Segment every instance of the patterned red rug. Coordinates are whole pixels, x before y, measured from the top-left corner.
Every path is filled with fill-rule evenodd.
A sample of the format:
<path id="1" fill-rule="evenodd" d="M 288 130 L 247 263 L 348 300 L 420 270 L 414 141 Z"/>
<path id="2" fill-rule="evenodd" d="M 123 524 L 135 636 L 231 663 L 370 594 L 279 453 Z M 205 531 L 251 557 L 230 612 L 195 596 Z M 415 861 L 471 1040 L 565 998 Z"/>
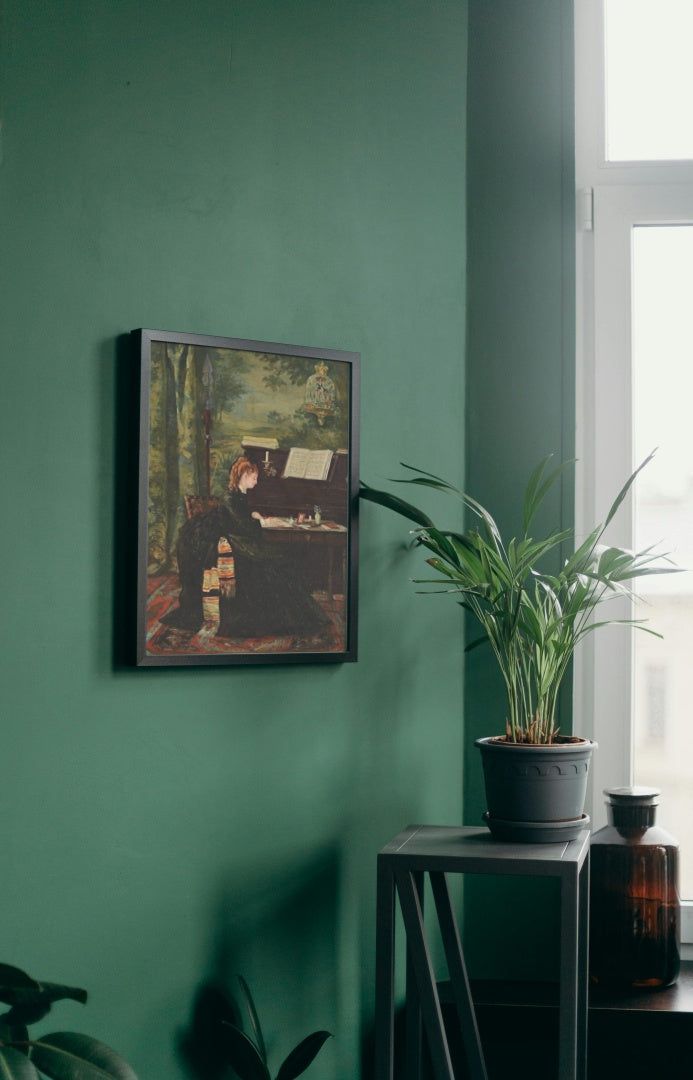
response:
<path id="1" fill-rule="evenodd" d="M 227 639 L 216 637 L 217 622 L 208 621 L 197 633 L 163 625 L 160 620 L 169 609 L 177 603 L 179 588 L 177 574 L 148 577 L 147 590 L 147 651 L 148 655 L 198 654 L 217 655 L 242 654 L 343 652 L 346 648 L 346 632 L 344 616 L 344 602 L 342 598 L 330 599 L 326 594 L 314 593 L 313 597 L 329 617 L 329 624 L 314 636 L 303 638 L 291 635 L 273 637 Z"/>

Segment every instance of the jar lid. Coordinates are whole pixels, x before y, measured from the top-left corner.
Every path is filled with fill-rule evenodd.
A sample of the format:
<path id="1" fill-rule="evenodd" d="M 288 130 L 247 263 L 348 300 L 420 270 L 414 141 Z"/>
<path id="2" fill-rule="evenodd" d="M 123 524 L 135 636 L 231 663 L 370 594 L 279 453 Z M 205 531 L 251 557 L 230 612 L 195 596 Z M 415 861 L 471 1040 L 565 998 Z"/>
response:
<path id="1" fill-rule="evenodd" d="M 659 804 L 660 790 L 652 787 L 636 786 L 628 786 L 615 788 L 605 789 L 603 793 L 606 797 L 608 803 L 612 805 L 626 805 L 655 806 Z"/>

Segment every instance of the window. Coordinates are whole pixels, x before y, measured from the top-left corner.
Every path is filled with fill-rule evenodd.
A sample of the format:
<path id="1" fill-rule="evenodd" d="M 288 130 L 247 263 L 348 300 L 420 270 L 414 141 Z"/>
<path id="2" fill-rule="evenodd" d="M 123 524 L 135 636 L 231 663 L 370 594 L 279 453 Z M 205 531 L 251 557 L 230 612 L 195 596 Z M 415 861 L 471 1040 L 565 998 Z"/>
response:
<path id="1" fill-rule="evenodd" d="M 668 682 L 666 665 L 661 663 L 636 662 L 634 666 L 636 670 L 636 680 L 640 677 L 643 683 L 639 687 L 636 682 L 634 721 L 636 744 L 642 750 L 635 755 L 638 762 L 642 765 L 642 760 L 651 760 L 654 754 L 666 745 L 667 719 L 668 706 L 667 699 L 667 686 Z M 643 784 L 647 783 L 643 776 Z"/>
<path id="2" fill-rule="evenodd" d="M 685 54 L 693 25 L 693 4 L 688 0 L 576 0 L 576 167 L 579 204 L 578 224 L 577 471 L 576 531 L 579 537 L 606 512 L 614 495 L 634 467 L 656 446 L 655 458 L 639 478 L 632 501 L 620 511 L 611 536 L 614 542 L 641 547 L 653 543 L 671 551 L 679 566 L 693 566 L 693 260 L 693 68 Z M 691 901 L 684 912 L 683 939 L 693 943 L 693 773 L 685 773 L 683 747 L 693 743 L 688 672 L 693 654 L 693 572 L 654 579 L 638 591 L 645 602 L 633 613 L 665 637 L 615 628 L 601 629 L 576 661 L 575 715 L 582 730 L 591 718 L 599 749 L 594 758 L 591 815 L 595 828 L 605 823 L 602 788 L 634 782 L 658 786 L 662 789 L 661 824 L 679 837 L 682 847 L 682 894 Z M 618 614 L 628 618 L 632 611 L 624 604 Z"/>
<path id="3" fill-rule="evenodd" d="M 690 42 L 693 35 L 693 6 L 689 0 L 607 0 L 604 6 L 605 138 L 605 158 L 609 161 L 658 161 L 693 158 L 693 130 L 690 119 L 693 102 L 693 68 L 690 62 Z"/>

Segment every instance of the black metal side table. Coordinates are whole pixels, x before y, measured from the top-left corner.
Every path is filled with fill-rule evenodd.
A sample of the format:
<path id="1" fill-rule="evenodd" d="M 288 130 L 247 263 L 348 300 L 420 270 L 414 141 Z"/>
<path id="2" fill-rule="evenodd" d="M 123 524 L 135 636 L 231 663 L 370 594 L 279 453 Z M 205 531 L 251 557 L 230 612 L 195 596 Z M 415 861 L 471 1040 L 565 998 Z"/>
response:
<path id="1" fill-rule="evenodd" d="M 479 874 L 552 876 L 560 878 L 559 1074 L 560 1080 L 582 1080 L 586 1074 L 589 871 L 589 831 L 586 827 L 575 840 L 549 844 L 502 843 L 493 839 L 486 828 L 409 826 L 382 849 L 378 856 L 376 936 L 375 1080 L 393 1080 L 394 1048 L 395 899 L 398 895 L 407 944 L 406 998 L 407 1080 L 420 1078 L 422 1023 L 425 1031 L 435 1080 L 456 1080 L 441 1009 L 441 1004 L 423 917 L 424 877 L 428 873 L 453 996 L 471 1080 L 488 1080 L 456 919 L 445 874 Z"/>

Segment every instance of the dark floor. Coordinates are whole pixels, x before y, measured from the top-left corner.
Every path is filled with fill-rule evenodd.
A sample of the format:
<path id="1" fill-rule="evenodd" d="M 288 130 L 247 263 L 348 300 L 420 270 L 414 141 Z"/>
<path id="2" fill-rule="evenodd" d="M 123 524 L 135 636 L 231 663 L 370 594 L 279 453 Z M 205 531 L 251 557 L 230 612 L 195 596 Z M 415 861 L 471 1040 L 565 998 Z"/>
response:
<path id="1" fill-rule="evenodd" d="M 588 1080 L 693 1080 L 693 962 L 684 962 L 676 985 L 665 990 L 632 994 L 591 994 L 588 1027 Z M 474 984 L 475 1006 L 489 1080 L 566 1080 L 558 1075 L 558 1018 L 556 986 L 546 984 L 490 983 Z M 458 1080 L 465 1080 L 464 1050 L 456 1033 L 456 1019 L 448 1006 L 444 1004 L 450 1048 L 458 1073 Z M 396 1080 L 404 1077 L 404 1041 L 403 1016 L 401 1012 L 397 1018 Z M 372 1055 L 368 1047 L 364 1062 L 364 1080 L 372 1080 Z M 423 1080 L 433 1080 L 430 1066 L 424 1061 Z"/>

